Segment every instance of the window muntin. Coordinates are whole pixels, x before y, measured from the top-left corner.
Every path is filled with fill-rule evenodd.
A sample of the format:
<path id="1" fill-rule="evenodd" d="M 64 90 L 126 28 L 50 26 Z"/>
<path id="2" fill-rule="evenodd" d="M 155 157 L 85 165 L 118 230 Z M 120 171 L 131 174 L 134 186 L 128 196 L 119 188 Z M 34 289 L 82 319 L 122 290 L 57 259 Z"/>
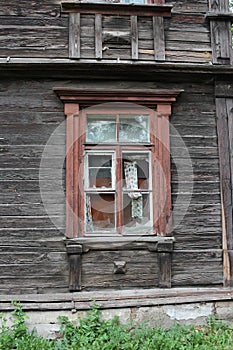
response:
<path id="1" fill-rule="evenodd" d="M 127 3 L 127 4 L 131 3 L 140 4 L 144 4 L 149 3 L 145 0 L 120 0 L 120 3 Z"/>

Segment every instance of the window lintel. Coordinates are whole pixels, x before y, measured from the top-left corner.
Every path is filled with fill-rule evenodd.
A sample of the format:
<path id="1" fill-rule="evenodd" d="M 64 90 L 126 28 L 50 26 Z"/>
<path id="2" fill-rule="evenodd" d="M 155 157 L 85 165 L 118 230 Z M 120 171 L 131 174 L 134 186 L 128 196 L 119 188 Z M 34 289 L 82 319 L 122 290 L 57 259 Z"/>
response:
<path id="1" fill-rule="evenodd" d="M 85 107 L 99 104 L 109 102 L 125 102 L 134 103 L 145 106 L 150 107 L 157 105 L 165 105 L 163 106 L 171 105 L 172 102 L 175 102 L 177 97 L 183 90 L 151 89 L 108 89 L 110 90 L 102 89 L 86 89 L 63 87 L 56 87 L 52 90 L 54 90 L 64 104 L 68 104 L 72 103 L 73 105 L 77 104 L 81 107 Z"/>
<path id="2" fill-rule="evenodd" d="M 116 14 L 121 15 L 135 15 L 152 16 L 171 17 L 171 12 L 173 5 L 157 4 L 140 4 L 130 3 L 130 4 L 115 2 L 103 2 L 105 1 L 100 2 L 78 1 L 62 1 L 61 4 L 61 11 L 64 13 L 74 13 L 97 14 L 107 14 L 112 15 Z"/>

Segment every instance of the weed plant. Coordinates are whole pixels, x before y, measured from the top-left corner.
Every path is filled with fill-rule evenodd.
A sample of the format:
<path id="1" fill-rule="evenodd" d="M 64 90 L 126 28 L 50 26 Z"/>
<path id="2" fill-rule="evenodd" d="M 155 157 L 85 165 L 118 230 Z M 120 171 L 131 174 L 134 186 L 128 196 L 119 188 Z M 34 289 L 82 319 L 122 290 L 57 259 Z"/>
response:
<path id="1" fill-rule="evenodd" d="M 175 326 L 168 330 L 161 327 L 153 328 L 145 324 L 138 326 L 132 324 L 124 325 L 120 325 L 118 316 L 108 320 L 102 320 L 99 306 L 94 303 L 93 307 L 88 313 L 86 317 L 79 320 L 79 324 L 69 321 L 67 317 L 59 317 L 60 329 L 57 338 L 52 340 L 46 339 L 37 335 L 35 330 L 29 332 L 26 323 L 27 316 L 19 303 L 14 303 L 16 309 L 12 312 L 13 322 L 12 326 L 7 326 L 7 321 L 3 316 L 1 317 L 0 338 L 0 350 L 11 350 L 15 349 L 20 350 L 196 350 L 233 350 L 233 327 L 219 322 L 214 318 L 210 318 L 206 326 Z"/>

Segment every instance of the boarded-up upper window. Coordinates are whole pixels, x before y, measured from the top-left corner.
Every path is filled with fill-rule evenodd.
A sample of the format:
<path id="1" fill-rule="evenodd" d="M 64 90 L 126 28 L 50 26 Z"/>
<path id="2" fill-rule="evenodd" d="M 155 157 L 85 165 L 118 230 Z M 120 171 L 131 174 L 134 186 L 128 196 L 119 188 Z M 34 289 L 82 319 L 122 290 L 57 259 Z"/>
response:
<path id="1" fill-rule="evenodd" d="M 121 0 L 117 3 L 100 3 L 96 2 L 88 3 L 71 3 L 62 3 L 62 11 L 69 14 L 69 57 L 75 59 L 120 60 L 146 60 L 165 61 L 164 17 L 171 16 L 171 5 L 163 5 L 164 1 L 158 0 L 152 3 L 153 0 L 137 0 L 133 3 L 129 0 Z"/>

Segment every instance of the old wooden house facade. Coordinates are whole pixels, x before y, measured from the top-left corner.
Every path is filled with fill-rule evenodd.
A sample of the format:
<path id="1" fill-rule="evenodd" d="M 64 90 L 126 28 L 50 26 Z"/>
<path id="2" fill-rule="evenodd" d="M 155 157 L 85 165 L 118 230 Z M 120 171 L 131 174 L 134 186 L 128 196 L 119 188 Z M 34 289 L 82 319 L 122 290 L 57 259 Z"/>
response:
<path id="1" fill-rule="evenodd" d="M 9 307 L 10 296 L 17 293 L 25 301 L 45 303 L 47 308 L 69 308 L 71 298 L 84 298 L 85 292 L 102 293 L 115 300 L 126 293 L 142 293 L 146 299 L 152 289 L 161 296 L 179 288 L 180 293 L 188 288 L 204 288 L 208 297 L 214 289 L 221 293 L 226 287 L 230 296 L 233 282 L 232 191 L 232 120 L 233 100 L 231 30 L 232 15 L 229 11 L 228 0 L 166 0 L 142 1 L 65 1 L 55 0 L 21 1 L 9 0 L 1 4 L 0 13 L 0 195 L 0 289 L 2 309 Z"/>

